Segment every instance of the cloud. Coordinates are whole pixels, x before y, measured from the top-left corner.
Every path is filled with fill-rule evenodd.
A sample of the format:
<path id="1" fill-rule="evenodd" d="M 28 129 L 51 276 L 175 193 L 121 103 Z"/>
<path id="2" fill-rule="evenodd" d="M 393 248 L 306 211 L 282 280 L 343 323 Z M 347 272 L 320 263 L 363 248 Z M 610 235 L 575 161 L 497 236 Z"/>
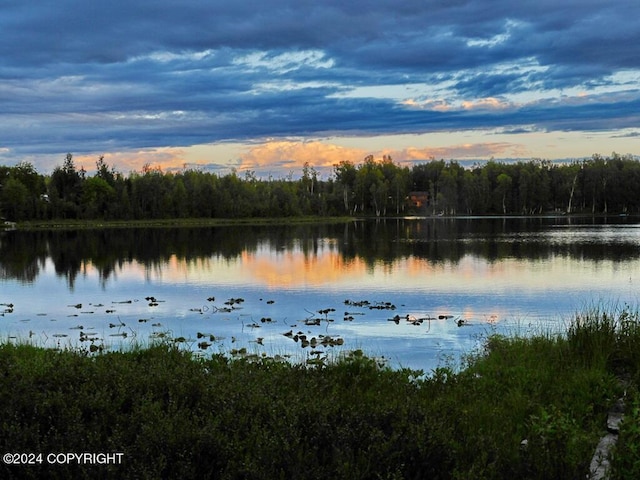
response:
<path id="1" fill-rule="evenodd" d="M 145 165 L 146 166 L 159 169 L 166 172 L 182 170 L 188 165 L 186 151 L 182 149 L 166 148 L 153 148 L 155 149 L 137 150 L 131 150 L 120 152 L 110 152 L 99 155 L 91 154 L 72 154 L 74 163 L 77 169 L 84 168 L 88 175 L 93 175 L 96 170 L 96 163 L 101 155 L 106 163 L 110 168 L 114 168 L 117 172 L 127 175 L 134 172 L 141 172 Z M 62 165 L 65 157 L 52 157 L 47 159 L 46 170 L 50 171 L 57 167 Z"/>
<path id="2" fill-rule="evenodd" d="M 106 2 L 63 0 L 36 4 L 11 2 L 0 15 L 0 150 L 2 158 L 13 159 L 62 155 L 68 151 L 86 155 L 150 152 L 142 157 L 217 142 L 263 143 L 268 137 L 284 142 L 278 151 L 262 149 L 259 153 L 287 165 L 303 163 L 313 146 L 284 148 L 288 138 L 315 140 L 329 136 L 367 137 L 381 135 L 486 129 L 554 131 L 592 131 L 631 128 L 637 126 L 640 78 L 636 47 L 640 42 L 640 3 L 634 0 L 610 2 L 583 0 L 520 2 L 482 0 L 418 2 L 328 0 L 323 2 L 276 0 L 258 5 L 247 0 L 205 2 L 200 0 L 146 2 L 117 0 Z M 265 162 L 249 151 L 242 161 L 262 166 Z"/>
<path id="3" fill-rule="evenodd" d="M 240 156 L 240 170 L 262 170 L 277 167 L 285 172 L 292 171 L 299 172 L 305 163 L 309 163 L 313 167 L 329 173 L 335 165 L 342 161 L 349 161 L 355 164 L 361 162 L 368 152 L 362 149 L 345 147 L 330 143 L 315 141 L 306 142 L 294 141 L 272 141 L 250 147 Z"/>
<path id="4" fill-rule="evenodd" d="M 440 147 L 413 147 L 397 151 L 387 151 L 386 154 L 398 160 L 402 163 L 411 163 L 417 161 L 422 161 L 432 159 L 443 159 L 447 160 L 464 159 L 487 159 L 493 157 L 503 158 L 508 157 L 520 157 L 527 156 L 527 150 L 521 145 L 515 143 L 501 142 L 487 142 L 485 143 L 474 143 L 455 145 Z"/>
<path id="5" fill-rule="evenodd" d="M 510 108 L 514 107 L 510 103 L 503 100 L 498 99 L 494 97 L 488 97 L 486 98 L 482 98 L 471 101 L 462 101 L 462 107 L 466 110 L 480 109 L 493 110 L 501 110 Z"/>
<path id="6" fill-rule="evenodd" d="M 521 144 L 508 142 L 487 142 L 440 146 L 409 147 L 402 149 L 394 149 L 388 148 L 367 150 L 358 148 L 342 146 L 329 142 L 314 141 L 310 142 L 287 140 L 289 141 L 272 141 L 250 147 L 240 157 L 239 170 L 250 170 L 265 174 L 273 173 L 273 169 L 299 174 L 304 164 L 307 163 L 326 175 L 331 174 L 335 165 L 342 161 L 348 161 L 356 165 L 360 164 L 366 156 L 371 155 L 379 161 L 385 156 L 391 157 L 394 162 L 401 165 L 410 165 L 416 162 L 434 159 L 487 159 L 493 157 L 522 157 L 528 155 L 527 149 Z"/>

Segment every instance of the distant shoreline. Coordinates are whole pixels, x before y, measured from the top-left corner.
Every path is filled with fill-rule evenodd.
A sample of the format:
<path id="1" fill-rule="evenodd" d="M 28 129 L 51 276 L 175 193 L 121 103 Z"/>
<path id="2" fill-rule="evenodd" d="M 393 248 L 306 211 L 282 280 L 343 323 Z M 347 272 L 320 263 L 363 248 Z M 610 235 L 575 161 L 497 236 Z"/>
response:
<path id="1" fill-rule="evenodd" d="M 123 220 L 80 220 L 76 219 L 62 220 L 52 220 L 13 222 L 9 224 L 0 224 L 0 229 L 19 229 L 23 230 L 44 229 L 79 229 L 159 227 L 207 227 L 245 225 L 299 225 L 321 223 L 346 223 L 365 220 L 420 220 L 453 219 L 459 220 L 472 219 L 523 219 L 546 218 L 635 218 L 640 217 L 638 214 L 624 214 L 620 213 L 610 214 L 596 214 L 576 213 L 572 214 L 556 213 L 543 213 L 531 215 L 469 215 L 465 214 L 455 215 L 427 215 L 413 214 L 389 216 L 353 216 L 331 217 L 305 216 L 268 218 L 264 217 L 238 218 L 211 218 L 203 219 L 195 218 L 183 219 L 179 218 L 165 219 Z"/>
<path id="2" fill-rule="evenodd" d="M 238 218 L 182 219 L 178 218 L 172 219 L 123 220 L 55 220 L 18 222 L 12 227 L 25 230 L 32 229 L 82 229 L 156 227 L 198 227 L 244 225 L 291 225 L 321 223 L 346 223 L 354 220 L 354 217 L 314 217 L 307 216 L 303 217 L 257 218 Z"/>

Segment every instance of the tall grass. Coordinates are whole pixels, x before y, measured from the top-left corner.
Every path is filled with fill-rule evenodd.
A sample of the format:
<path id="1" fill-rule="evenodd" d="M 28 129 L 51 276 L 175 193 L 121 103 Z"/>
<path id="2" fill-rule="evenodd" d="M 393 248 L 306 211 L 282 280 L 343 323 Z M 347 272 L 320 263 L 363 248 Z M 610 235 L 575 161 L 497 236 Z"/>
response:
<path id="1" fill-rule="evenodd" d="M 626 305 L 606 308 L 595 306 L 578 315 L 568 332 L 568 341 L 576 358 L 588 363 L 597 364 L 603 369 L 614 374 L 623 390 L 622 394 L 626 407 L 625 419 L 622 424 L 618 441 L 612 455 L 611 464 L 611 479 L 621 479 L 640 478 L 640 395 L 638 387 L 640 383 L 640 314 L 638 310 Z"/>
<path id="2" fill-rule="evenodd" d="M 574 319 L 568 328 L 567 339 L 573 355 L 590 364 L 596 364 L 608 369 L 621 376 L 637 375 L 640 365 L 640 351 L 639 347 L 640 331 L 640 313 L 626 304 L 607 307 L 600 305 L 594 305 L 575 315 Z M 632 378 L 638 383 L 639 378 Z"/>
<path id="3" fill-rule="evenodd" d="M 343 479 L 419 479 L 584 478 L 599 437 L 603 434 L 607 412 L 626 387 L 629 398 L 637 385 L 640 342 L 637 313 L 625 308 L 615 311 L 591 311 L 577 314 L 565 335 L 540 335 L 528 338 L 493 335 L 487 338 L 484 350 L 469 355 L 462 371 L 442 366 L 427 376 L 408 369 L 393 370 L 356 351 L 330 363 L 311 366 L 278 361 L 272 358 L 232 359 L 222 354 L 200 359 L 170 343 L 134 348 L 125 352 L 56 351 L 24 345 L 0 344 L 0 444 L 2 452 L 123 452 L 122 465 L 0 465 L 0 478 L 90 478 Z M 619 475 L 626 475 L 638 461 L 637 420 L 629 420 L 614 462 Z M 619 376 L 624 374 L 627 384 L 621 386 Z"/>

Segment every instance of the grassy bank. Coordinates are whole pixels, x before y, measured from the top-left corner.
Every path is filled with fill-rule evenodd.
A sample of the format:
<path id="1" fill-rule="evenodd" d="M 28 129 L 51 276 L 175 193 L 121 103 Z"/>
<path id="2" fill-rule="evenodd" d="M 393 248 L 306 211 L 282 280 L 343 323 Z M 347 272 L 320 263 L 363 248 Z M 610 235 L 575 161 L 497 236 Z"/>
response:
<path id="1" fill-rule="evenodd" d="M 498 336 L 488 339 L 485 350 L 467 357 L 464 369 L 441 368 L 426 376 L 416 371 L 386 369 L 357 351 L 328 366 L 308 367 L 263 359 L 259 361 L 230 360 L 222 356 L 198 360 L 168 344 L 92 356 L 82 352 L 58 352 L 25 345 L 0 345 L 0 451 L 43 454 L 42 461 L 31 465 L 0 465 L 0 478 L 83 478 L 352 479 L 585 478 L 594 449 L 604 430 L 608 409 L 625 392 L 629 409 L 613 464 L 618 478 L 635 478 L 640 442 L 640 402 L 637 390 L 640 360 L 640 315 L 627 309 L 608 313 L 596 309 L 576 316 L 566 337 L 507 338 Z M 123 453 L 121 464 L 101 465 L 47 462 L 47 453 Z"/>
<path id="2" fill-rule="evenodd" d="M 24 230 L 43 229 L 121 228 L 138 227 L 211 227 L 233 225 L 299 225 L 319 223 L 344 223 L 354 221 L 353 217 L 296 216 L 291 217 L 263 218 L 182 218 L 133 220 L 79 220 L 75 219 L 59 220 L 37 220 L 17 222 L 16 227 Z"/>

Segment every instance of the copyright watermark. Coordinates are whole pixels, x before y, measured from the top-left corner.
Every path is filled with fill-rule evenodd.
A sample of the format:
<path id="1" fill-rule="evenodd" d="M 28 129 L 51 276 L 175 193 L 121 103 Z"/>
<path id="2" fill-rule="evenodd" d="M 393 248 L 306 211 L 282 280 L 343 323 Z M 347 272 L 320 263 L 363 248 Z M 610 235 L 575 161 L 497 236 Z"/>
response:
<path id="1" fill-rule="evenodd" d="M 86 452 L 80 453 L 66 452 L 42 454 L 42 453 L 9 453 L 3 454 L 2 459 L 3 463 L 10 465 L 33 465 L 46 464 L 77 465 L 121 465 L 124 454 L 120 452 L 110 453 L 92 453 Z"/>

